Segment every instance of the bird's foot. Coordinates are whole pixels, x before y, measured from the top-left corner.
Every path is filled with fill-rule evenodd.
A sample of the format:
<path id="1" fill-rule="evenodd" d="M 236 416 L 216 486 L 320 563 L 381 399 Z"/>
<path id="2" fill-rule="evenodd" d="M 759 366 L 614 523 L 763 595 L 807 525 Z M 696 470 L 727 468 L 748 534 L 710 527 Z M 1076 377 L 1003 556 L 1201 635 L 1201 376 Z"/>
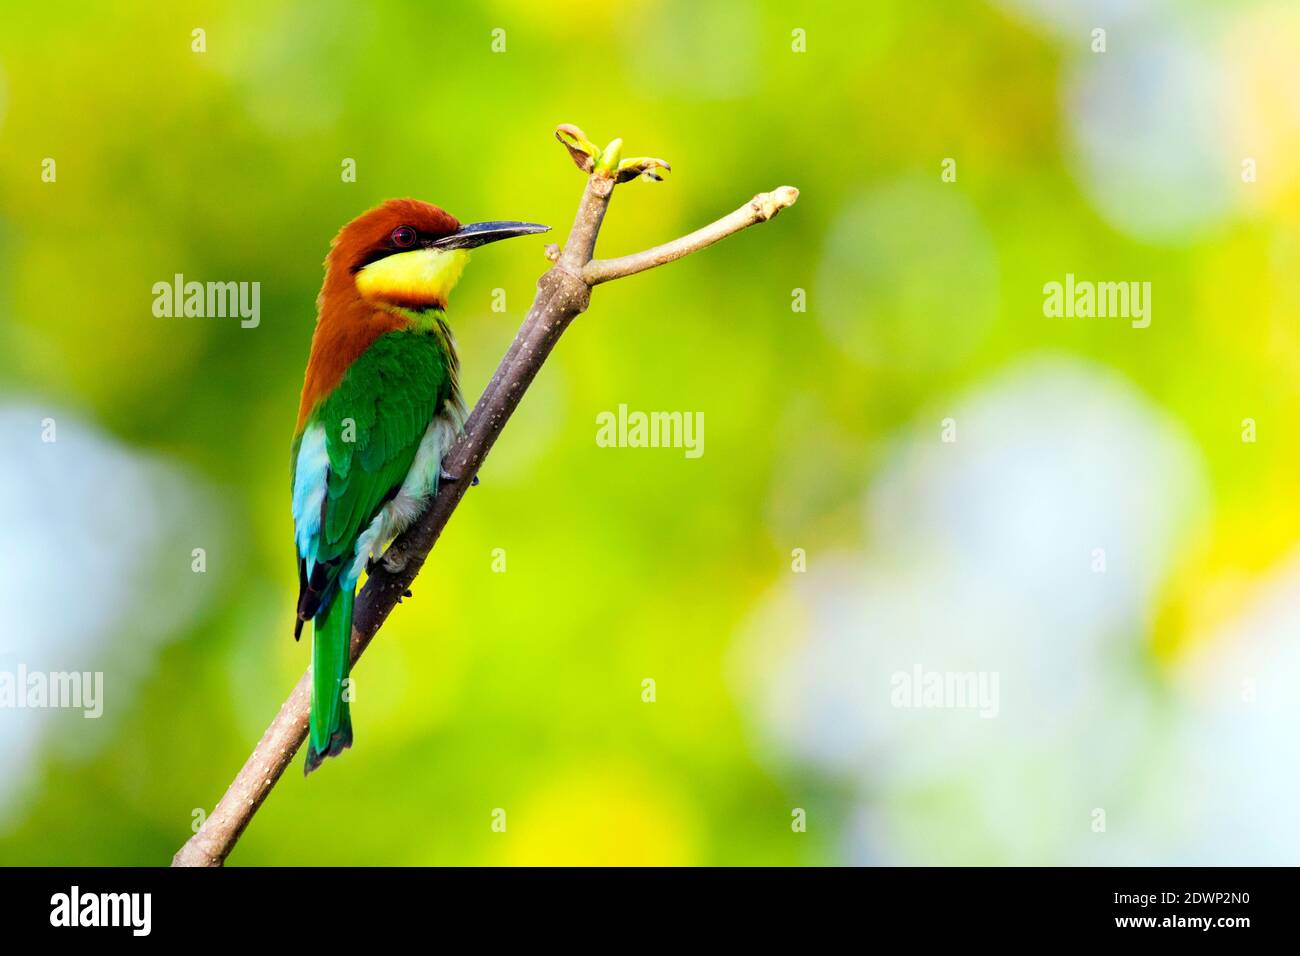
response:
<path id="1" fill-rule="evenodd" d="M 444 467 L 440 465 L 439 476 L 439 481 L 445 481 L 456 482 L 461 479 L 457 476 L 452 474 Z M 479 485 L 480 481 L 477 473 L 471 480 L 471 487 Z"/>
<path id="2" fill-rule="evenodd" d="M 385 570 L 393 574 L 401 572 L 406 566 L 408 560 L 406 554 L 397 547 L 390 547 L 384 554 L 380 560 Z"/>
<path id="3" fill-rule="evenodd" d="M 396 599 L 396 602 L 400 604 L 404 598 L 409 598 L 413 597 L 412 589 L 408 588 L 401 593 Z"/>
<path id="4" fill-rule="evenodd" d="M 394 574 L 401 572 L 408 562 L 408 556 L 398 547 L 394 545 L 386 549 L 382 555 L 369 557 L 365 565 L 367 575 L 373 575 L 376 569 L 381 567 L 389 573 Z"/>

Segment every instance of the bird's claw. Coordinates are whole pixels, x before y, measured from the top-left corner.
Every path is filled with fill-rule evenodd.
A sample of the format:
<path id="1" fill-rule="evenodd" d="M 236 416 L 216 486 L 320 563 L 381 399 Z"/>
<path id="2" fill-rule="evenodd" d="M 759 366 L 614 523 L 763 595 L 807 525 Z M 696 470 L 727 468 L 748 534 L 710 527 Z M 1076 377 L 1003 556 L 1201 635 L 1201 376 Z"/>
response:
<path id="1" fill-rule="evenodd" d="M 366 565 L 366 575 L 373 575 L 377 568 L 381 567 L 390 574 L 395 574 L 403 570 L 406 564 L 405 556 L 395 553 L 394 549 L 390 549 L 380 556 L 368 558 Z"/>
<path id="2" fill-rule="evenodd" d="M 439 476 L 439 480 L 444 481 L 457 482 L 461 478 L 447 471 L 445 467 L 440 466 Z M 471 487 L 476 486 L 480 483 L 477 473 L 471 480 Z"/>

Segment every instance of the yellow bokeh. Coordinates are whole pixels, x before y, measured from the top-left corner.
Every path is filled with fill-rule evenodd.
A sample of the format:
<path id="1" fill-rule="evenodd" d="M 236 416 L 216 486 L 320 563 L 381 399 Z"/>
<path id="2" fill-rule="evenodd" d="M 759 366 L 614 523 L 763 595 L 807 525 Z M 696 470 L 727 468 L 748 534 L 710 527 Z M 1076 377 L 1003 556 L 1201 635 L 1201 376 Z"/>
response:
<path id="1" fill-rule="evenodd" d="M 507 810 L 506 832 L 500 835 L 499 863 L 515 865 L 610 866 L 677 866 L 700 862 L 693 811 L 667 785 L 643 769 L 615 759 L 566 768 L 539 783 L 538 788 L 518 810 Z"/>

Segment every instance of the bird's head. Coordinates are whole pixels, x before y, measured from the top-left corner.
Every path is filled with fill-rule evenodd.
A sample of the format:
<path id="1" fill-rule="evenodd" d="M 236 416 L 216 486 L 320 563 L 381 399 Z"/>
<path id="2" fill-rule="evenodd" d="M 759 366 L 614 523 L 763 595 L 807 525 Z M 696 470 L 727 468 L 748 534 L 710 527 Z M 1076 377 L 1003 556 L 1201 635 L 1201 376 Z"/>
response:
<path id="1" fill-rule="evenodd" d="M 456 218 L 436 206 L 414 199 L 392 199 L 366 212 L 344 226 L 334 241 L 327 262 L 326 289 L 351 286 L 362 298 L 378 305 L 420 310 L 432 308 L 445 309 L 449 295 L 467 262 L 469 249 L 502 239 L 548 231 L 550 227 L 533 223 L 510 221 L 493 221 L 461 225 Z"/>

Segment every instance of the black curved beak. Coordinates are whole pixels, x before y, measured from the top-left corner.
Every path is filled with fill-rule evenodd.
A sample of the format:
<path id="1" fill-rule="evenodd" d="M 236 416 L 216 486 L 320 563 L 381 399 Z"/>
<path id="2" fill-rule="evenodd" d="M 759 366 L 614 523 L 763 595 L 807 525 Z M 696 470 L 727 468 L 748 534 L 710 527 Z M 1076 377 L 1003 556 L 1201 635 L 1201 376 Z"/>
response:
<path id="1" fill-rule="evenodd" d="M 464 225 L 455 233 L 429 243 L 430 248 L 446 249 L 467 249 L 509 238 L 541 233 L 549 231 L 549 226 L 534 223 L 511 221 L 489 221 Z"/>

